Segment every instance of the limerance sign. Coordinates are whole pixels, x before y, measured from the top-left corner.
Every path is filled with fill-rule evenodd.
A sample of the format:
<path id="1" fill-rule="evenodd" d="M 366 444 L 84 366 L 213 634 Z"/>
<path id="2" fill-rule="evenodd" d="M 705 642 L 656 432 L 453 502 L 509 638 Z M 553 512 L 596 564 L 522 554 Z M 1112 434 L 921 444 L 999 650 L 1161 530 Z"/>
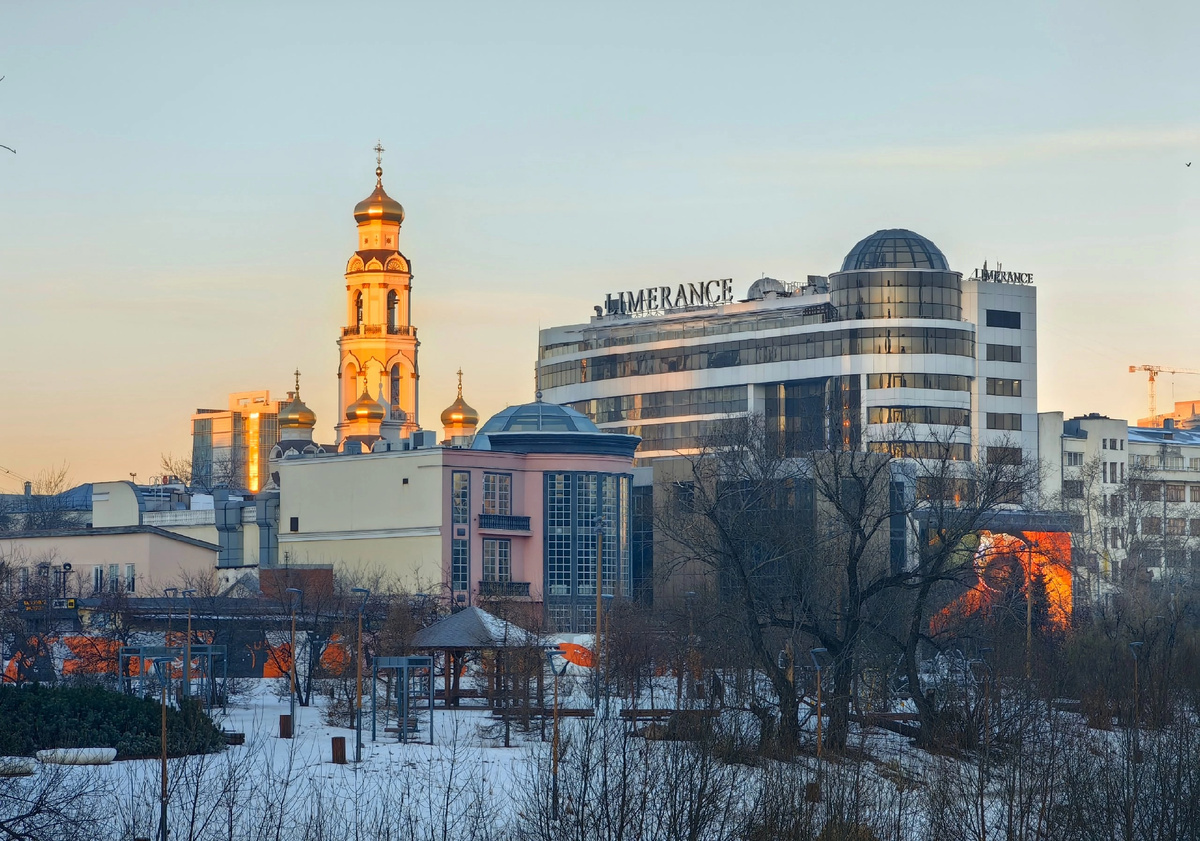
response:
<path id="1" fill-rule="evenodd" d="M 696 283 L 680 284 L 676 287 L 665 286 L 649 287 L 634 291 L 625 291 L 606 294 L 603 315 L 642 315 L 692 307 L 711 307 L 733 302 L 732 279 L 727 278 Z"/>
<path id="2" fill-rule="evenodd" d="M 981 269 L 977 268 L 970 279 L 980 281 L 1028 285 L 1033 283 L 1033 273 L 1008 272 L 1002 270 L 1002 264 L 997 263 L 997 268 L 989 271 L 986 260 Z"/>

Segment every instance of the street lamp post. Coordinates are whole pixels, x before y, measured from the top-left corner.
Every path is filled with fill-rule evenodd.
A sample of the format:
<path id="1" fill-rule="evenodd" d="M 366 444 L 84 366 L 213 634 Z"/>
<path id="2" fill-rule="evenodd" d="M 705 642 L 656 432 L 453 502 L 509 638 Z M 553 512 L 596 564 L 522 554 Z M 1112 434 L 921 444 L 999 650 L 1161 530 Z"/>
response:
<path id="1" fill-rule="evenodd" d="M 603 660 L 603 672 L 601 676 L 604 696 L 604 715 L 606 719 L 609 713 L 610 693 L 609 677 L 610 659 L 608 648 L 610 644 L 610 627 L 609 623 L 614 597 L 611 593 L 603 596 L 604 610 L 604 644 L 605 648 Z M 599 669 L 599 662 L 596 667 Z"/>
<path id="2" fill-rule="evenodd" d="M 556 649 L 546 652 L 547 660 L 553 674 L 553 721 L 552 744 L 552 817 L 553 821 L 558 821 L 558 775 L 559 753 L 559 678 L 566 670 L 568 663 L 564 658 L 561 669 L 555 667 L 555 657 L 559 656 L 560 650 Z"/>
<path id="3" fill-rule="evenodd" d="M 160 841 L 167 841 L 168 835 L 168 781 L 167 758 L 167 690 L 173 658 L 167 657 L 153 659 L 153 666 L 160 682 L 161 690 L 161 778 L 160 801 L 160 828 L 159 837 Z"/>
<path id="4" fill-rule="evenodd" d="M 187 636 L 185 640 L 185 648 L 183 668 L 183 691 L 184 697 L 190 697 L 191 681 L 191 648 L 192 630 L 191 623 L 192 615 L 191 596 L 198 592 L 194 589 L 184 589 L 181 594 L 185 600 L 187 611 Z"/>
<path id="5" fill-rule="evenodd" d="M 605 519 L 601 517 L 595 521 L 596 535 L 596 580 L 595 589 L 596 593 L 595 636 L 594 654 L 595 658 L 594 668 L 595 672 L 595 708 L 599 712 L 601 683 L 600 671 L 601 667 L 601 632 L 603 589 L 603 547 Z M 597 488 L 598 498 L 603 493 Z"/>
<path id="6" fill-rule="evenodd" d="M 299 600 L 302 596 L 302 591 L 297 588 L 286 588 L 286 592 L 291 594 L 291 627 L 290 650 L 291 660 L 290 671 L 289 718 L 293 739 L 296 731 L 295 707 L 297 658 L 296 653 L 296 610 Z"/>
<path id="7" fill-rule="evenodd" d="M 827 649 L 823 647 L 810 649 L 810 655 L 817 673 L 817 706 L 816 710 L 817 722 L 817 741 L 818 777 L 822 767 L 823 748 L 822 741 L 822 665 L 819 655 L 827 654 Z"/>
<path id="8" fill-rule="evenodd" d="M 356 677 L 356 741 L 355 762 L 361 762 L 362 746 L 362 695 L 363 631 L 363 613 L 370 594 L 369 588 L 352 588 L 351 593 L 363 595 L 358 610 L 357 664 Z"/>
<path id="9" fill-rule="evenodd" d="M 1134 659 L 1134 698 L 1133 719 L 1134 733 L 1133 756 L 1134 762 L 1138 763 L 1141 759 L 1140 742 L 1140 701 L 1139 678 L 1139 654 L 1144 642 L 1135 641 L 1128 644 Z"/>

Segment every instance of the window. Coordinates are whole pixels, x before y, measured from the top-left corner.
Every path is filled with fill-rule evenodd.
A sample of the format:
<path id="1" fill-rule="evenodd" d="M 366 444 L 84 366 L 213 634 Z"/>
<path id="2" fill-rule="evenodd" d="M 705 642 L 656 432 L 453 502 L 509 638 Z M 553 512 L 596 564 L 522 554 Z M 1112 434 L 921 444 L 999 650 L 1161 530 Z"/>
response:
<path id="1" fill-rule="evenodd" d="M 363 296 L 361 291 L 356 293 L 355 299 L 356 321 L 356 328 L 358 332 L 361 332 L 361 328 L 363 324 L 364 316 Z"/>
<path id="2" fill-rule="evenodd" d="M 572 549 L 572 524 L 571 520 L 572 498 L 572 475 L 565 473 L 546 473 L 545 477 L 546 511 L 546 543 L 545 552 L 548 596 L 571 596 Z M 566 620 L 556 619 L 560 627 L 570 628 L 569 613 Z"/>
<path id="3" fill-rule="evenodd" d="M 1010 396 L 1021 397 L 1021 380 L 1017 379 L 993 378 L 987 378 L 986 383 L 986 394 L 996 396 Z"/>
<path id="4" fill-rule="evenodd" d="M 1185 534 L 1186 528 L 1186 518 L 1167 518 L 1166 523 L 1166 534 L 1174 536 L 1180 536 Z"/>
<path id="5" fill-rule="evenodd" d="M 930 389 L 966 392 L 970 390 L 972 378 L 958 375 L 919 373 L 886 373 L 884 374 L 867 374 L 867 389 L 907 388 Z"/>
<path id="6" fill-rule="evenodd" d="M 93 567 L 93 593 L 98 593 L 103 592 L 104 580 L 104 571 L 102 566 L 97 565 Z"/>
<path id="7" fill-rule="evenodd" d="M 1069 499 L 1082 499 L 1084 496 L 1084 484 L 1082 480 L 1065 480 L 1063 483 L 1063 497 Z"/>
<path id="8" fill-rule="evenodd" d="M 19 586 L 22 593 L 28 592 L 30 585 L 30 572 L 28 567 L 21 567 L 19 571 Z"/>
<path id="9" fill-rule="evenodd" d="M 1022 428 L 1021 415 L 1016 413 L 987 413 L 987 428 L 993 430 L 997 430 L 1020 431 Z"/>
<path id="10" fill-rule="evenodd" d="M 674 482 L 674 494 L 677 511 L 683 513 L 691 513 L 694 506 L 694 501 L 695 487 L 693 482 Z"/>
<path id="11" fill-rule="evenodd" d="M 1170 484 L 1166 486 L 1166 502 L 1185 502 L 1185 486 L 1181 484 Z"/>
<path id="12" fill-rule="evenodd" d="M 1188 469 L 1194 471 L 1200 470 L 1200 458 L 1188 458 Z"/>
<path id="13" fill-rule="evenodd" d="M 393 334 L 397 333 L 399 308 L 398 301 L 398 296 L 396 290 L 390 290 L 387 296 L 387 324 L 389 333 Z"/>
<path id="14" fill-rule="evenodd" d="M 1158 517 L 1143 517 L 1141 523 L 1141 533 L 1144 535 L 1156 535 L 1160 533 L 1162 520 Z"/>
<path id="15" fill-rule="evenodd" d="M 484 485 L 483 500 L 483 513 L 506 516 L 511 515 L 511 474 L 484 473 L 483 480 Z"/>
<path id="16" fill-rule="evenodd" d="M 136 569 L 134 564 L 126 564 L 125 569 L 125 591 L 129 593 L 135 592 Z"/>
<path id="17" fill-rule="evenodd" d="M 1200 486 L 1196 485 L 1189 486 L 1189 498 L 1190 502 L 1195 503 L 1200 502 Z"/>
<path id="18" fill-rule="evenodd" d="M 465 591 L 469 589 L 469 541 L 464 539 L 452 539 L 452 553 L 451 586 L 454 591 Z"/>
<path id="19" fill-rule="evenodd" d="M 1189 522 L 1190 535 L 1194 537 L 1200 537 L 1200 519 L 1193 518 Z"/>
<path id="20" fill-rule="evenodd" d="M 511 541 L 506 539 L 488 539 L 483 541 L 483 580 L 491 582 L 511 582 Z"/>
<path id="21" fill-rule="evenodd" d="M 1021 362 L 1021 350 L 1020 346 L 1005 345 L 999 344 L 988 344 L 986 347 L 986 361 L 1014 362 L 1018 363 Z"/>
<path id="22" fill-rule="evenodd" d="M 1001 310 L 992 310 L 990 309 L 986 311 L 986 326 L 1011 329 L 1020 329 L 1021 325 L 1021 312 Z"/>
<path id="23" fill-rule="evenodd" d="M 898 406 L 894 407 L 869 407 L 867 421 L 873 424 L 888 423 L 925 424 L 963 426 L 969 425 L 970 411 L 966 409 L 943 407 L 911 406 Z"/>
<path id="24" fill-rule="evenodd" d="M 1164 470 L 1182 470 L 1184 465 L 1184 458 L 1177 456 L 1164 456 L 1166 455 L 1160 457 L 1161 465 Z"/>
<path id="25" fill-rule="evenodd" d="M 1113 450 L 1118 450 L 1117 443 L 1117 439 L 1113 439 L 1109 439 L 1109 444 L 1108 449 Z"/>
<path id="26" fill-rule="evenodd" d="M 1138 484 L 1138 499 L 1142 501 L 1152 501 L 1156 502 L 1161 501 L 1162 497 L 1161 492 L 1161 487 L 1158 483 L 1150 482 L 1143 482 Z"/>
<path id="27" fill-rule="evenodd" d="M 1119 447 L 1119 449 L 1123 451 L 1124 449 L 1124 439 L 1118 439 Z"/>
<path id="28" fill-rule="evenodd" d="M 991 465 L 1020 465 L 1022 462 L 1022 452 L 1020 448 L 1015 447 L 993 446 L 987 448 L 986 453 L 987 463 Z"/>
<path id="29" fill-rule="evenodd" d="M 1065 466 L 1082 466 L 1084 453 L 1080 452 L 1076 452 L 1068 451 L 1064 453 L 1064 462 Z"/>
<path id="30" fill-rule="evenodd" d="M 110 592 L 114 593 L 118 592 L 121 584 L 119 566 L 118 564 L 110 564 L 108 567 L 108 583 Z"/>
<path id="31" fill-rule="evenodd" d="M 390 370 L 389 379 L 389 386 L 391 407 L 393 410 L 393 417 L 400 406 L 400 365 L 394 364 Z"/>
<path id="32" fill-rule="evenodd" d="M 470 512 L 469 508 L 470 474 L 465 471 L 453 471 L 452 476 L 451 488 L 452 518 L 452 524 L 465 524 L 469 523 Z"/>
<path id="33" fill-rule="evenodd" d="M 299 517 L 289 517 L 289 528 L 291 532 L 299 532 Z"/>
<path id="34" fill-rule="evenodd" d="M 894 458 L 903 458 L 937 460 L 955 460 L 966 461 L 970 460 L 970 445 L 946 443 L 934 441 L 888 441 L 884 442 L 869 442 L 867 448 L 869 452 L 885 453 Z"/>

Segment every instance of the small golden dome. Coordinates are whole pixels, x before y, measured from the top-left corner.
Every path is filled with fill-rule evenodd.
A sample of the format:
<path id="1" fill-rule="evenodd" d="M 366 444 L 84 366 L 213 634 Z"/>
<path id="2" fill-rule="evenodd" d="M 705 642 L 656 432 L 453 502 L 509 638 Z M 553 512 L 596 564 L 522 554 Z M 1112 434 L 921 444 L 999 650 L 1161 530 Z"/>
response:
<path id="1" fill-rule="evenodd" d="M 377 185 L 372 194 L 355 206 L 354 215 L 356 222 L 361 223 L 379 219 L 399 223 L 403 223 L 405 216 L 404 210 L 401 204 L 388 196 L 381 184 L 382 169 L 377 167 Z"/>
<path id="2" fill-rule="evenodd" d="M 462 394 L 462 373 L 461 368 L 458 372 L 458 392 L 456 400 L 442 412 L 440 417 L 442 425 L 446 427 L 454 426 L 477 427 L 479 420 L 478 413 L 464 401 Z"/>
<path id="3" fill-rule="evenodd" d="M 291 394 L 292 399 L 286 404 L 280 408 L 278 416 L 279 429 L 311 429 L 315 427 L 316 419 L 315 413 L 302 402 L 300 397 L 299 380 L 300 372 L 295 370 L 296 390 Z"/>
<path id="4" fill-rule="evenodd" d="M 291 401 L 280 409 L 278 420 L 280 429 L 293 429 L 297 428 L 308 429 L 315 427 L 316 419 L 315 413 L 302 402 L 297 394 Z"/>
<path id="5" fill-rule="evenodd" d="M 358 420 L 381 421 L 388 415 L 384 406 L 370 397 L 365 386 L 359 398 L 347 408 L 346 419 L 352 421 Z"/>

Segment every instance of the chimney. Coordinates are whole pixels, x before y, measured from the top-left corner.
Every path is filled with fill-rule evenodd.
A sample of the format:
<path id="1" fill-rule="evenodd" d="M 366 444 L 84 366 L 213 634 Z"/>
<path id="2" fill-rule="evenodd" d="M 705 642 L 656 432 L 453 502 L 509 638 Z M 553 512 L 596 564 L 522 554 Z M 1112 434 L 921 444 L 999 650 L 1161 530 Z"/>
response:
<path id="1" fill-rule="evenodd" d="M 32 483 L 29 481 L 24 481 L 24 494 L 27 498 L 32 496 Z"/>
<path id="2" fill-rule="evenodd" d="M 1163 428 L 1166 430 L 1175 430 L 1175 418 L 1165 418 L 1163 422 Z"/>

